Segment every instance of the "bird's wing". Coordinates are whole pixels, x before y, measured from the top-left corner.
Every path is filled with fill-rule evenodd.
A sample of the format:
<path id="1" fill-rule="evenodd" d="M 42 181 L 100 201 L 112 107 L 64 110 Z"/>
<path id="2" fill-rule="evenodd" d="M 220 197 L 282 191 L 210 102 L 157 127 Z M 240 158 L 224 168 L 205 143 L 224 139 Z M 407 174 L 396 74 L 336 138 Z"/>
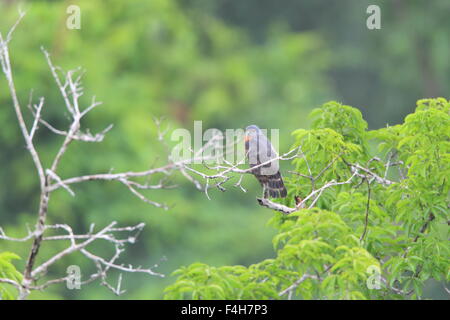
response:
<path id="1" fill-rule="evenodd" d="M 268 138 L 261 133 L 258 137 L 258 142 L 257 146 L 258 150 L 258 164 L 267 163 L 261 167 L 261 174 L 272 175 L 276 174 L 279 170 L 279 161 L 274 159 L 278 156 L 272 144 Z"/>

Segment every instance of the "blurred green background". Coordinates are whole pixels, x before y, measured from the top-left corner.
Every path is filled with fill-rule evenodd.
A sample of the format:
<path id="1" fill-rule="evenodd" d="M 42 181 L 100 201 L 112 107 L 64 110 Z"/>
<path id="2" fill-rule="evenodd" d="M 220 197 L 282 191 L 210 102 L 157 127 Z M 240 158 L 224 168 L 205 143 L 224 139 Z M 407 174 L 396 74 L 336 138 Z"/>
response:
<path id="1" fill-rule="evenodd" d="M 93 94 L 105 104 L 89 115 L 83 124 L 95 133 L 113 122 L 114 127 L 101 144 L 73 142 L 60 167 L 60 177 L 108 171 L 139 170 L 167 162 L 163 146 L 158 142 L 152 117 L 164 116 L 171 129 L 182 127 L 192 129 L 194 120 L 203 120 L 203 128 L 241 128 L 253 123 L 265 128 L 280 128 L 280 151 L 287 151 L 292 142 L 290 131 L 308 125 L 307 112 L 330 99 L 360 108 L 371 129 L 401 122 L 404 116 L 414 110 L 416 99 L 449 95 L 450 81 L 450 2 L 446 0 L 424 1 L 402 0 L 380 1 L 382 30 L 368 30 L 366 7 L 379 1 L 343 0 L 287 0 L 282 2 L 266 0 L 192 0 L 24 1 L 0 0 L 0 29 L 3 35 L 16 20 L 18 5 L 28 12 L 14 35 L 10 50 L 16 84 L 21 102 L 25 106 L 31 87 L 35 98 L 45 96 L 44 118 L 62 130 L 68 126 L 67 115 L 40 48 L 44 47 L 51 53 L 54 63 L 67 70 L 80 66 L 86 70 L 84 103 L 89 103 Z M 209 200 L 184 179 L 172 177 L 180 185 L 177 189 L 148 192 L 149 198 L 174 205 L 168 212 L 140 202 L 118 183 L 91 182 L 74 186 L 75 199 L 61 189 L 53 194 L 47 223 L 68 223 L 78 232 L 86 232 L 91 222 L 100 227 L 114 220 L 123 225 L 145 222 L 146 226 L 137 244 L 128 247 L 122 261 L 144 266 L 159 264 L 158 271 L 166 275 L 164 279 L 138 274 L 124 274 L 125 299 L 143 299 L 162 298 L 164 287 L 175 280 L 169 274 L 180 266 L 199 261 L 216 266 L 240 264 L 246 265 L 274 256 L 271 239 L 275 231 L 265 225 L 272 213 L 256 205 L 255 196 L 260 194 L 260 188 L 252 177 L 245 177 L 243 185 L 250 191 L 243 193 L 230 186 L 226 192 L 211 190 Z M 15 118 L 5 79 L 0 77 L 0 224 L 9 235 L 24 236 L 26 223 L 34 226 L 38 201 L 38 180 Z M 114 295 L 96 282 L 77 290 L 67 290 L 64 285 L 54 286 L 42 293 L 33 293 L 32 298 L 115 299 Z M 36 137 L 38 150 L 47 166 L 62 140 L 42 127 Z M 96 269 L 80 255 L 73 255 L 49 270 L 49 277 L 63 276 L 68 265 L 78 264 L 85 276 Z M 67 8 L 72 3 L 81 7 L 81 30 L 66 29 Z M 14 251 L 25 260 L 30 244 L 0 243 L 0 250 Z M 38 263 L 65 245 L 45 242 Z M 112 249 L 99 244 L 92 251 L 108 253 Z M 118 273 L 110 273 L 112 283 L 118 278 Z"/>

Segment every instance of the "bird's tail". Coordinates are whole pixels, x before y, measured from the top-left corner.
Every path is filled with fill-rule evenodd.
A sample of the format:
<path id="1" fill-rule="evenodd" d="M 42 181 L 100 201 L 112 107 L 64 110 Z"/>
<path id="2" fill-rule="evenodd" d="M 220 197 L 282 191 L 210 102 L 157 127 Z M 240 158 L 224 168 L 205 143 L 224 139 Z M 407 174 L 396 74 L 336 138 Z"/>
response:
<path id="1" fill-rule="evenodd" d="M 275 175 L 270 175 L 260 176 L 265 178 L 260 179 L 260 181 L 265 191 L 265 193 L 264 197 L 271 196 L 269 197 L 276 198 L 284 198 L 287 196 L 287 192 L 281 175 L 278 171 Z"/>

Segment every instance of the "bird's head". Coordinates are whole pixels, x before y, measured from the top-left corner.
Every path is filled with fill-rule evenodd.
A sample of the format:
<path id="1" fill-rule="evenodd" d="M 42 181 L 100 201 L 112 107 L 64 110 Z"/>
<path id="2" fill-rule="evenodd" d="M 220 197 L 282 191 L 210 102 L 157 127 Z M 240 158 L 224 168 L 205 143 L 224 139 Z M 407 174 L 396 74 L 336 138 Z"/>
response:
<path id="1" fill-rule="evenodd" d="M 245 141 L 249 141 L 255 138 L 256 138 L 260 131 L 259 127 L 255 125 L 250 125 L 246 127 L 245 131 L 245 135 L 244 139 Z"/>

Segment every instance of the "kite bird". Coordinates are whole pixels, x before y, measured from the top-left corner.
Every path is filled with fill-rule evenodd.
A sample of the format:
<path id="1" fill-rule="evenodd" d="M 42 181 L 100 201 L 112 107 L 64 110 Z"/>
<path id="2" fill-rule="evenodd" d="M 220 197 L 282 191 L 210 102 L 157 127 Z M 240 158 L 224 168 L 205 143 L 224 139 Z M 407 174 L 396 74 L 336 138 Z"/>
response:
<path id="1" fill-rule="evenodd" d="M 287 192 L 283 180 L 279 171 L 279 162 L 277 158 L 278 156 L 270 141 L 256 125 L 249 125 L 245 131 L 245 150 L 250 167 L 253 168 L 251 171 L 258 180 L 263 188 L 263 198 L 268 198 L 269 196 L 273 198 L 286 198 Z"/>

